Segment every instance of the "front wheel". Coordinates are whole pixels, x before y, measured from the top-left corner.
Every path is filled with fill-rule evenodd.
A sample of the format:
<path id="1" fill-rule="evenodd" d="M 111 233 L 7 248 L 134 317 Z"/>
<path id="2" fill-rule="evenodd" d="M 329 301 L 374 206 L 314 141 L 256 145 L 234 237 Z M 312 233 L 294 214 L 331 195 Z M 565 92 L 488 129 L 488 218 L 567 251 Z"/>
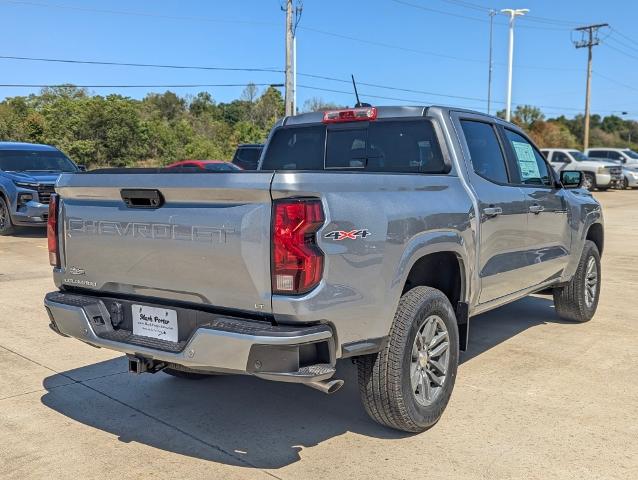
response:
<path id="1" fill-rule="evenodd" d="M 12 223 L 9 211 L 8 205 L 4 198 L 0 194 L 0 235 L 11 235 L 14 231 L 14 227 Z"/>
<path id="2" fill-rule="evenodd" d="M 553 293 L 556 312 L 563 319 L 578 322 L 588 322 L 593 316 L 597 308 L 600 294 L 601 268 L 598 247 L 592 241 L 586 240 L 578 267 L 570 282 L 563 287 L 555 288 Z"/>
<path id="3" fill-rule="evenodd" d="M 627 178 L 625 177 L 623 178 L 622 189 L 626 190 L 630 189 L 629 182 Z"/>
<path id="4" fill-rule="evenodd" d="M 457 371 L 459 355 L 458 327 L 453 309 L 448 299 L 441 291 L 428 287 L 416 287 L 402 296 L 394 318 L 389 340 L 385 348 L 377 354 L 357 358 L 359 388 L 363 406 L 372 419 L 385 426 L 408 432 L 421 432 L 433 426 L 440 418 L 447 405 L 453 389 Z"/>
<path id="5" fill-rule="evenodd" d="M 596 185 L 595 176 L 590 173 L 586 172 L 584 173 L 583 188 L 584 188 L 590 191 L 594 189 Z"/>

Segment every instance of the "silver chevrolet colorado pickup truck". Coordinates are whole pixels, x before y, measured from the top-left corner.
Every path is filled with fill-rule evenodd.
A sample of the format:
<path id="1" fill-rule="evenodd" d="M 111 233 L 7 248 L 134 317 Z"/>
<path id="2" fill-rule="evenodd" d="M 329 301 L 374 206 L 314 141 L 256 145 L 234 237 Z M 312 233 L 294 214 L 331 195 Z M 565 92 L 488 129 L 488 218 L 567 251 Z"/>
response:
<path id="1" fill-rule="evenodd" d="M 453 390 L 460 351 L 467 346 L 470 317 L 536 292 L 553 292 L 557 316 L 582 323 L 593 317 L 600 293 L 600 256 L 603 250 L 603 220 L 600 205 L 581 187 L 582 172 L 562 171 L 559 178 L 526 135 L 510 123 L 472 111 L 433 107 L 364 107 L 284 118 L 272 129 L 257 171 L 220 173 L 178 173 L 168 170 L 106 170 L 61 176 L 50 205 L 48 236 L 50 258 L 58 291 L 47 294 L 44 302 L 54 331 L 92 345 L 127 353 L 131 372 L 160 372 L 192 378 L 218 373 L 247 374 L 271 380 L 302 383 L 331 394 L 344 382 L 334 378 L 337 359 L 354 358 L 363 405 L 374 421 L 411 433 L 427 429 L 441 417 Z"/>

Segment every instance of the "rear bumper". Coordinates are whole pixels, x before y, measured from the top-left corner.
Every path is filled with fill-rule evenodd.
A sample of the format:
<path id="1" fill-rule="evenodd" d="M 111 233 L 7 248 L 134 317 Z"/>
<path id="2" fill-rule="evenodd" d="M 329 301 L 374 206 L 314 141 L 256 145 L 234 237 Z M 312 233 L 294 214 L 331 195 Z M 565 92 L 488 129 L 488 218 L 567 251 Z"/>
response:
<path id="1" fill-rule="evenodd" d="M 325 380 L 335 374 L 335 353 L 333 331 L 326 325 L 302 326 L 273 326 L 268 323 L 210 314 L 210 321 L 194 329 L 188 339 L 177 343 L 163 341 L 134 335 L 128 330 L 112 328 L 110 312 L 100 297 L 59 292 L 53 292 L 46 295 L 44 302 L 53 330 L 62 335 L 76 338 L 86 343 L 155 361 L 183 366 L 193 370 L 253 375 L 273 380 L 303 383 Z"/>

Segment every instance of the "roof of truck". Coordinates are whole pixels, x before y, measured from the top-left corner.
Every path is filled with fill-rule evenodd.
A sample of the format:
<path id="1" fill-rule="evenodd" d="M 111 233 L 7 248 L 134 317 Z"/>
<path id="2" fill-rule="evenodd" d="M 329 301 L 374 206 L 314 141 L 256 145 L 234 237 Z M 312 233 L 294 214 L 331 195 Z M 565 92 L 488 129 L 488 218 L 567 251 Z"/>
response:
<path id="1" fill-rule="evenodd" d="M 0 142 L 0 150 L 32 150 L 43 151 L 59 151 L 54 147 L 49 145 L 28 143 L 20 142 Z"/>
<path id="2" fill-rule="evenodd" d="M 447 111 L 463 112 L 478 115 L 495 119 L 503 123 L 509 123 L 497 117 L 480 112 L 462 108 L 436 105 L 424 106 L 373 106 L 377 109 L 377 118 L 417 117 L 422 116 L 430 109 L 437 109 Z M 285 117 L 282 122 L 278 122 L 278 124 L 290 125 L 314 123 L 321 123 L 323 119 L 324 111 L 318 111 L 314 112 L 304 113 L 293 116 Z M 333 110 L 344 110 L 356 107 L 346 107 Z"/>

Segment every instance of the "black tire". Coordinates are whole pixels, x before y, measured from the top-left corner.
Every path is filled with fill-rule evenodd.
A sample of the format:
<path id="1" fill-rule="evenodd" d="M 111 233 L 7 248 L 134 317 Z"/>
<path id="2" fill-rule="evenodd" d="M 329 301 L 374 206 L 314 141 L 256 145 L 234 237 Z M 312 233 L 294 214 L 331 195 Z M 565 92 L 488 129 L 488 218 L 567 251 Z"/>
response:
<path id="1" fill-rule="evenodd" d="M 592 241 L 586 240 L 578 267 L 574 275 L 569 283 L 563 287 L 555 288 L 553 294 L 556 312 L 561 319 L 577 322 L 587 322 L 592 318 L 596 311 L 600 296 L 601 274 L 600 255 L 597 246 Z M 588 301 L 586 289 L 588 281 L 588 266 L 591 258 L 594 263 L 596 270 L 596 280 L 595 291 L 591 302 Z"/>
<path id="2" fill-rule="evenodd" d="M 396 312 L 387 345 L 382 351 L 376 354 L 363 356 L 357 359 L 359 389 L 364 408 L 373 420 L 388 427 L 408 432 L 421 432 L 433 426 L 441 417 L 447 405 L 454 386 L 458 366 L 459 350 L 458 328 L 455 313 L 448 299 L 441 291 L 428 287 L 419 286 L 414 288 L 403 295 Z M 413 350 L 417 333 L 432 316 L 441 319 L 447 331 L 447 367 L 443 383 L 429 405 L 422 405 L 419 401 L 411 379 L 411 369 L 414 361 Z M 432 384 L 427 372 L 422 377 L 428 379 L 428 392 Z M 421 365 L 421 369 L 431 368 L 428 362 L 427 368 Z M 446 342 L 437 343 L 437 348 Z"/>
<path id="3" fill-rule="evenodd" d="M 592 173 L 586 172 L 584 174 L 583 188 L 584 188 L 591 191 L 592 190 L 597 187 L 596 186 L 596 181 L 595 177 Z"/>
<path id="4" fill-rule="evenodd" d="M 0 235 L 10 235 L 14 233 L 15 229 L 12 223 L 9 208 L 3 196 L 0 195 Z"/>
<path id="5" fill-rule="evenodd" d="M 629 182 L 627 178 L 625 176 L 623 179 L 622 185 L 622 189 L 627 190 L 629 190 L 630 189 L 629 184 Z"/>
<path id="6" fill-rule="evenodd" d="M 171 376 L 184 379 L 195 380 L 202 380 L 215 375 L 213 374 L 207 374 L 177 369 L 167 367 L 162 370 L 165 373 Z"/>

